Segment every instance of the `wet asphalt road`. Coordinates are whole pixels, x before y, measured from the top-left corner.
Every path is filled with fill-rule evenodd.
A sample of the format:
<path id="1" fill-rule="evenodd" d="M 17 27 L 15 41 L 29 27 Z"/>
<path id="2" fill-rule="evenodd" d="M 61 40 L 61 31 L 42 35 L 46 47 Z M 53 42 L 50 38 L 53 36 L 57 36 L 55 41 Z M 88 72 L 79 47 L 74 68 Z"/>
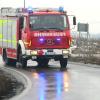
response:
<path id="1" fill-rule="evenodd" d="M 25 96 L 20 99 L 21 100 L 100 100 L 100 66 L 94 66 L 98 68 L 88 67 L 86 65 L 82 64 L 83 65 L 79 64 L 69 63 L 68 66 L 68 70 L 64 70 L 62 71 L 60 70 L 60 66 L 58 62 L 54 62 L 52 61 L 48 64 L 50 64 L 49 68 L 44 69 L 42 68 L 35 68 L 36 64 L 31 62 L 29 62 L 29 68 L 22 70 L 24 69 L 18 68 L 14 68 L 14 69 L 19 71 L 25 74 L 30 79 L 32 83 L 32 87 L 31 88 Z M 3 62 L 2 65 L 3 67 Z M 12 66 L 11 68 L 13 68 Z"/>
<path id="2" fill-rule="evenodd" d="M 72 64 L 68 64 L 68 72 L 67 70 L 61 71 L 59 68 L 60 66 L 58 62 L 54 63 L 55 62 L 51 62 L 49 68 L 44 69 L 40 68 L 36 68 L 32 67 L 25 69 L 27 70 L 17 69 L 28 76 L 32 82 L 32 87 L 30 91 L 22 98 L 19 100 L 100 100 L 100 68 L 86 67 L 86 65 L 80 65 Z"/>

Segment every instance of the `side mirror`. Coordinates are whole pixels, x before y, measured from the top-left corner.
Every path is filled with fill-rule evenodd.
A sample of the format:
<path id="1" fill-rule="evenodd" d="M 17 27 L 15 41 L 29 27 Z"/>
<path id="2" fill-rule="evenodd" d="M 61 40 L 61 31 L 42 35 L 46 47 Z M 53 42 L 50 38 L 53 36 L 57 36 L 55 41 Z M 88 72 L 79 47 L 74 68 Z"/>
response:
<path id="1" fill-rule="evenodd" d="M 73 25 L 76 25 L 76 17 L 74 15 L 73 20 Z"/>

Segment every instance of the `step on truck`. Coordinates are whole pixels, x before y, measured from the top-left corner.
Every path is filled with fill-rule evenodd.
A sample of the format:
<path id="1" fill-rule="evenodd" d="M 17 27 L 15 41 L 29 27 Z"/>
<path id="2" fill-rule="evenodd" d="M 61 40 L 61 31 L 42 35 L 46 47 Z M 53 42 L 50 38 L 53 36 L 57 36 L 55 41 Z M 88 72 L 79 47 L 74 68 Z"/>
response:
<path id="1" fill-rule="evenodd" d="M 13 8 L 8 7 L 4 8 L 1 8 L 0 11 L 0 52 L 2 56 L 3 60 L 6 65 L 15 64 L 17 63 L 15 62 L 19 62 L 23 68 L 27 67 L 27 61 L 30 59 L 34 60 L 32 61 L 37 61 L 38 65 L 38 66 L 43 67 L 48 66 L 49 61 L 50 59 L 54 59 L 56 61 L 60 61 L 61 68 L 67 68 L 67 63 L 70 52 L 71 39 L 70 26 L 68 16 L 66 12 L 64 11 L 62 7 L 58 8 L 34 8 L 28 7 L 30 8 Z M 74 15 L 73 18 L 73 25 L 76 25 L 76 19 Z"/>

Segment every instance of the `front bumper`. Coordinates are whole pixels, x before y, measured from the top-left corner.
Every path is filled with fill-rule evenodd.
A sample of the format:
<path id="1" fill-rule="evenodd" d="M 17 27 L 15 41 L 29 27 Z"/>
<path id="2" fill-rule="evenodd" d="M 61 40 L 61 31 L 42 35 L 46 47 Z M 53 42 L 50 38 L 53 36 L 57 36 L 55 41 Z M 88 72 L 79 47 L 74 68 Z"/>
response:
<path id="1" fill-rule="evenodd" d="M 61 58 L 68 58 L 68 57 L 70 54 L 70 50 L 68 49 L 43 49 L 39 50 L 26 50 L 26 52 L 25 56 L 28 57 L 33 58 L 31 59 L 36 59 L 40 57 L 52 58 L 50 59 L 54 58 L 54 59 L 58 58 L 56 59 Z"/>

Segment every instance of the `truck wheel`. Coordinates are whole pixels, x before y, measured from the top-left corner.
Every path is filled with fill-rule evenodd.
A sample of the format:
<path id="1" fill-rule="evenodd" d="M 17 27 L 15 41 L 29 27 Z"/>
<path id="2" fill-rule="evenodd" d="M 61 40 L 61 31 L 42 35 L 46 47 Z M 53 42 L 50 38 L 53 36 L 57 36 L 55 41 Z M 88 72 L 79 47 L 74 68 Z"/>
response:
<path id="1" fill-rule="evenodd" d="M 67 68 L 67 63 L 68 59 L 67 58 L 63 58 L 60 60 L 60 64 L 61 68 Z"/>
<path id="2" fill-rule="evenodd" d="M 18 56 L 18 61 L 20 64 L 22 68 L 26 68 L 27 66 L 27 61 L 24 57 L 23 59 L 22 52 L 22 50 L 20 49 Z"/>
<path id="3" fill-rule="evenodd" d="M 48 64 L 49 60 L 47 59 L 40 59 L 36 62 L 38 62 L 38 67 L 48 67 Z"/>
<path id="4" fill-rule="evenodd" d="M 4 50 L 3 53 L 3 60 L 6 66 L 7 65 L 11 65 L 15 66 L 16 64 L 16 60 L 9 58 L 7 56 L 6 50 Z"/>

